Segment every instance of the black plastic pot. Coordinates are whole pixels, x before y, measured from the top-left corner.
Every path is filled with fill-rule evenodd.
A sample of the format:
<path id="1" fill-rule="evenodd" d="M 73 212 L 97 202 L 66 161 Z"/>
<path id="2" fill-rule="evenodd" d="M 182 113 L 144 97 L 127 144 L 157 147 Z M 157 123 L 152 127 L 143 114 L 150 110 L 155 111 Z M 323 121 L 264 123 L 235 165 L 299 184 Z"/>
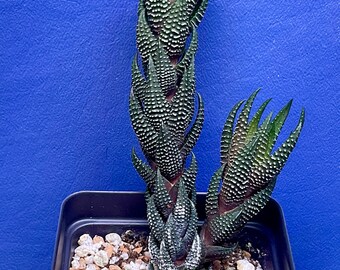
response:
<path id="1" fill-rule="evenodd" d="M 61 210 L 53 261 L 52 270 L 68 270 L 73 252 L 77 245 L 77 241 L 80 236 L 85 233 L 92 235 L 104 235 L 111 232 L 122 233 L 128 229 L 132 229 L 136 231 L 148 232 L 148 227 L 146 219 L 146 207 L 143 193 L 139 192 L 102 192 L 84 191 L 70 195 L 63 203 Z M 262 265 L 265 270 L 291 270 L 295 269 L 293 262 L 289 241 L 281 208 L 275 200 L 271 199 L 268 204 L 259 215 L 246 225 L 246 227 L 240 236 L 240 244 L 251 242 L 253 246 L 265 252 L 267 255 L 260 259 Z M 204 216 L 204 206 L 205 194 L 199 193 L 197 199 L 197 205 L 199 220 L 203 222 Z"/>

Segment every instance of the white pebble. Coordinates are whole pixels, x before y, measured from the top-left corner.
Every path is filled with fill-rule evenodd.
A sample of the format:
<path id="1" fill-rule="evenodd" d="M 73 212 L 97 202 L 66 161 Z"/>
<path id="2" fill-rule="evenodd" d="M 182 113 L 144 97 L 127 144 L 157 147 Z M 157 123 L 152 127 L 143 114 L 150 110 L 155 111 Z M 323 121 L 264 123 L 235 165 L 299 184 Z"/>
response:
<path id="1" fill-rule="evenodd" d="M 130 263 L 125 265 L 124 268 L 124 270 L 139 270 L 139 264 L 137 264 L 131 261 Z"/>
<path id="2" fill-rule="evenodd" d="M 97 270 L 95 265 L 93 264 L 89 264 L 88 266 L 87 264 L 86 270 Z"/>
<path id="3" fill-rule="evenodd" d="M 120 258 L 124 259 L 122 260 L 126 260 L 130 257 L 129 256 L 126 252 L 122 252 L 122 255 L 121 253 Z"/>
<path id="4" fill-rule="evenodd" d="M 99 243 L 95 243 L 97 244 L 92 244 L 92 249 L 95 253 L 99 251 L 98 250 L 103 246 Z"/>
<path id="5" fill-rule="evenodd" d="M 101 267 L 103 267 L 108 264 L 109 260 L 107 253 L 104 250 L 100 250 L 100 251 L 96 253 L 93 259 L 95 264 Z"/>
<path id="6" fill-rule="evenodd" d="M 142 265 L 141 263 L 139 268 L 140 270 L 144 270 L 148 269 L 148 264 L 147 264 L 143 262 Z"/>
<path id="7" fill-rule="evenodd" d="M 85 259 L 86 264 L 93 264 L 93 256 L 91 255 L 89 256 L 87 256 L 83 259 Z"/>
<path id="8" fill-rule="evenodd" d="M 80 257 L 84 257 L 90 254 L 92 254 L 93 256 L 94 252 L 92 246 L 82 245 L 80 246 L 75 249 L 76 256 L 77 254 Z"/>
<path id="9" fill-rule="evenodd" d="M 249 260 L 244 259 L 242 260 L 238 260 L 237 263 L 237 270 L 255 270 L 255 266 L 248 261 Z"/>
<path id="10" fill-rule="evenodd" d="M 78 241 L 78 244 L 81 245 L 92 245 L 92 241 L 93 241 L 90 235 L 88 234 L 85 234 L 81 235 Z"/>
<path id="11" fill-rule="evenodd" d="M 113 256 L 110 260 L 109 264 L 110 262 L 110 264 L 114 264 L 119 261 L 120 258 L 119 257 Z"/>
<path id="12" fill-rule="evenodd" d="M 72 268 L 77 269 L 79 269 L 80 265 L 79 260 L 72 260 L 71 264 Z"/>
<path id="13" fill-rule="evenodd" d="M 75 254 L 75 256 L 73 256 L 73 259 L 76 260 L 80 260 L 80 257 L 79 256 Z"/>
<path id="14" fill-rule="evenodd" d="M 116 245 L 114 246 L 119 246 L 122 242 L 122 240 L 119 234 L 115 233 L 110 233 L 105 236 L 105 240 L 111 244 Z"/>

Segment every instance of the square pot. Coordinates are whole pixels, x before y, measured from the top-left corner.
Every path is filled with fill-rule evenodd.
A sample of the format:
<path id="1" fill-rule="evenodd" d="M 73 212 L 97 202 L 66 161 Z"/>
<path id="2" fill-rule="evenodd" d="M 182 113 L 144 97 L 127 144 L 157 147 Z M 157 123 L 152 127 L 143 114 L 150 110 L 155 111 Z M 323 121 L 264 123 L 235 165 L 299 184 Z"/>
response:
<path id="1" fill-rule="evenodd" d="M 115 192 L 93 191 L 81 191 L 73 194 L 66 198 L 62 205 L 60 216 L 52 265 L 52 270 L 68 270 L 74 249 L 77 247 L 77 241 L 81 235 L 87 233 L 93 236 L 97 234 L 103 236 L 108 233 L 115 232 L 119 234 L 129 229 L 132 229 L 138 232 L 149 232 L 146 216 L 146 206 L 143 192 Z M 264 270 L 295 270 L 281 206 L 272 198 L 264 209 L 253 219 L 248 223 L 240 235 L 240 243 L 243 244 L 250 242 L 255 247 L 267 254 L 260 261 Z M 199 222 L 201 226 L 205 217 L 204 209 L 205 199 L 205 193 L 197 193 L 197 207 Z"/>

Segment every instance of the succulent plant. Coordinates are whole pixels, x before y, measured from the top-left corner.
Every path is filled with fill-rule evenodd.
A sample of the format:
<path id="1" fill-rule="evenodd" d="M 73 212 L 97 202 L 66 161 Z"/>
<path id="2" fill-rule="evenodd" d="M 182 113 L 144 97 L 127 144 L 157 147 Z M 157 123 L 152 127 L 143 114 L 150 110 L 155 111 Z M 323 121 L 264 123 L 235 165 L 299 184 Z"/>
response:
<path id="1" fill-rule="evenodd" d="M 202 244 L 197 231 L 197 215 L 195 207 L 195 183 L 197 171 L 197 162 L 192 150 L 200 134 L 203 125 L 204 115 L 204 108 L 202 98 L 195 92 L 195 68 L 194 59 L 198 44 L 196 28 L 203 16 L 207 5 L 207 0 L 200 1 L 192 0 L 140 0 L 138 10 L 137 43 L 139 54 L 135 58 L 132 65 L 132 86 L 129 109 L 132 125 L 140 143 L 147 162 L 143 162 L 133 150 L 132 161 L 137 171 L 147 184 L 147 190 L 146 195 L 150 228 L 149 247 L 153 257 L 153 262 L 162 269 L 175 269 L 179 268 L 194 269 L 199 266 L 202 255 Z M 185 166 L 189 154 L 191 158 L 189 166 Z M 198 108 L 195 113 L 195 102 L 197 98 Z"/>
<path id="2" fill-rule="evenodd" d="M 201 231 L 201 237 L 205 243 L 216 245 L 231 241 L 243 227 L 247 221 L 259 213 L 264 207 L 268 201 L 276 183 L 276 179 L 285 164 L 299 137 L 304 121 L 304 110 L 302 110 L 299 121 L 295 129 L 281 146 L 272 153 L 276 141 L 290 110 L 292 100 L 273 118 L 271 112 L 260 125 L 259 123 L 264 111 L 270 100 L 266 100 L 257 111 L 252 119 L 248 120 L 252 104 L 259 90 L 257 90 L 247 100 L 242 110 L 234 128 L 233 128 L 237 112 L 240 108 L 243 101 L 236 104 L 231 110 L 224 126 L 221 142 L 221 166 L 215 173 L 210 182 L 206 200 L 206 211 L 207 219 Z"/>
<path id="3" fill-rule="evenodd" d="M 132 158 L 134 166 L 147 185 L 146 195 L 148 220 L 150 228 L 149 249 L 152 255 L 151 269 L 200 269 L 215 258 L 222 258 L 234 250 L 237 234 L 249 219 L 258 213 L 268 201 L 275 184 L 276 178 L 294 147 L 299 136 L 304 120 L 304 112 L 302 112 L 298 125 L 282 146 L 272 153 L 278 135 L 290 109 L 291 101 L 271 120 L 272 113 L 260 124 L 260 119 L 269 101 L 264 102 L 252 119 L 248 120 L 252 104 L 258 92 L 256 90 L 245 103 L 234 128 L 236 115 L 243 102 L 236 104 L 230 112 L 223 130 L 221 148 L 221 166 L 212 177 L 207 196 L 206 207 L 207 218 L 200 232 L 197 229 L 196 195 L 195 184 L 198 166 L 192 150 L 201 132 L 204 119 L 204 108 L 202 99 L 195 89 L 195 67 L 194 60 L 198 45 L 196 29 L 204 15 L 208 0 L 140 0 L 138 10 L 137 41 L 138 53 L 132 62 L 132 87 L 130 95 L 129 108 L 132 125 L 141 146 L 146 162 L 139 158 L 133 149 Z M 189 155 L 190 163 L 186 166 Z"/>

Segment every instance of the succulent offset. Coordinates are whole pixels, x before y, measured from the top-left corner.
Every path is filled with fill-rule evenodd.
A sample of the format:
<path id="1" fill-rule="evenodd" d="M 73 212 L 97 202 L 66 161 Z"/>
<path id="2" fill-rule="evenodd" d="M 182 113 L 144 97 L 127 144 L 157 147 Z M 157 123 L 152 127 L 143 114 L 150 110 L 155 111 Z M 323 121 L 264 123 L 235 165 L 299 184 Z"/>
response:
<path id="1" fill-rule="evenodd" d="M 283 145 L 272 153 L 278 135 L 290 109 L 291 101 L 271 120 L 271 114 L 260 124 L 260 120 L 269 100 L 262 105 L 251 120 L 247 119 L 258 90 L 247 100 L 234 127 L 235 117 L 243 102 L 235 105 L 228 117 L 222 134 L 221 153 L 221 165 L 212 178 L 207 195 L 206 208 L 207 218 L 200 232 L 197 231 L 197 215 L 195 205 L 196 196 L 195 185 L 197 170 L 197 162 L 192 150 L 197 141 L 203 126 L 204 108 L 202 99 L 195 89 L 195 67 L 194 60 L 198 45 L 196 29 L 204 15 L 208 0 L 140 0 L 138 10 L 137 41 L 138 53 L 132 63 L 132 87 L 130 95 L 129 109 L 132 125 L 140 143 L 146 162 L 139 158 L 133 149 L 132 160 L 137 171 L 147 184 L 146 198 L 147 202 L 147 214 L 150 227 L 149 247 L 152 257 L 151 269 L 200 269 L 215 258 L 222 258 L 234 250 L 235 238 L 246 222 L 260 211 L 268 201 L 275 184 L 276 178 L 284 165 L 298 138 L 303 124 L 304 116 L 303 111 L 297 127 Z M 186 167 L 188 156 L 191 161 Z"/>

